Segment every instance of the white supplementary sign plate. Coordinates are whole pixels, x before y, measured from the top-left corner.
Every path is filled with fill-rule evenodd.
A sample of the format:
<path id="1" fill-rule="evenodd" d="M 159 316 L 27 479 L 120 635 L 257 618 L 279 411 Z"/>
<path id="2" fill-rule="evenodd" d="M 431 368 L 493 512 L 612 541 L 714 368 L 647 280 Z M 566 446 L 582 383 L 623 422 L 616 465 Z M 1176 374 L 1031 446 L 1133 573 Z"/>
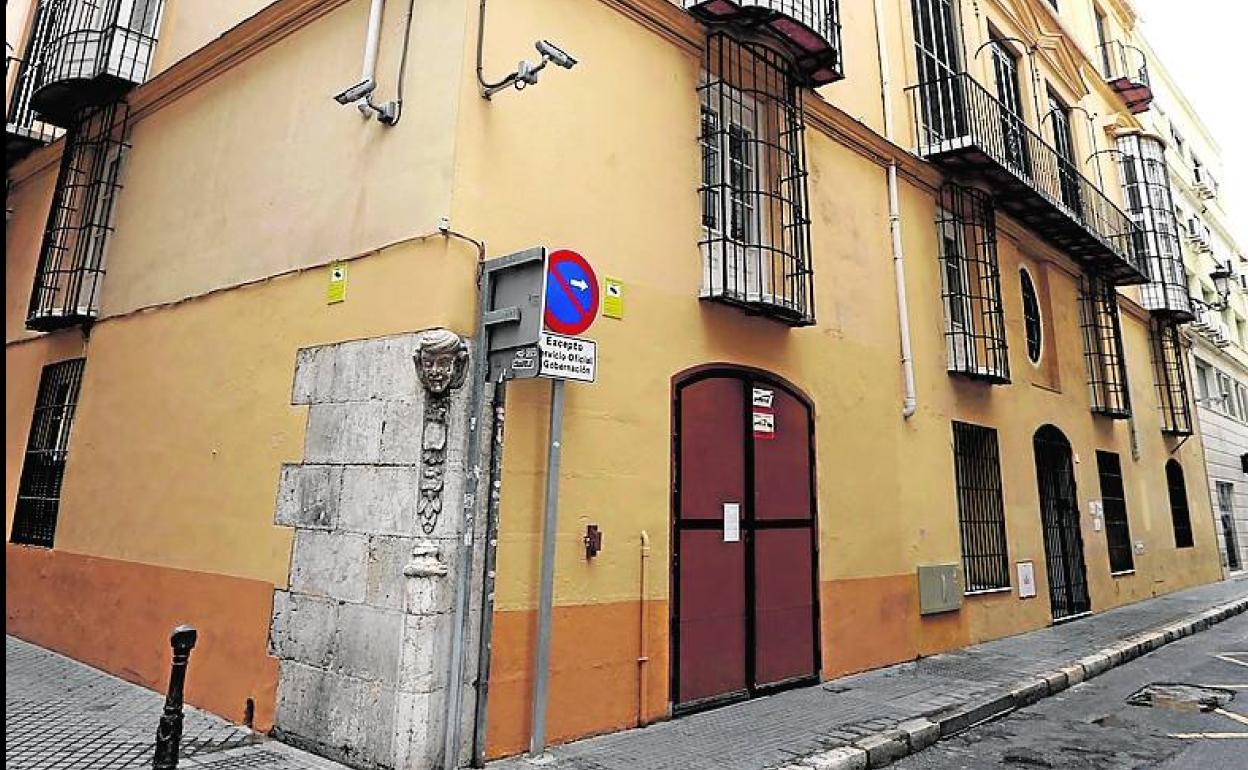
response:
<path id="1" fill-rule="evenodd" d="M 740 503 L 723 503 L 723 538 L 724 542 L 740 542 Z"/>
<path id="2" fill-rule="evenodd" d="M 592 383 L 596 381 L 596 341 L 543 332 L 540 341 L 540 376 L 545 377 Z"/>
<path id="3" fill-rule="evenodd" d="M 1018 590 L 1020 598 L 1034 598 L 1036 595 L 1036 590 L 1034 564 L 1029 561 L 1024 561 L 1017 564 L 1018 576 Z"/>

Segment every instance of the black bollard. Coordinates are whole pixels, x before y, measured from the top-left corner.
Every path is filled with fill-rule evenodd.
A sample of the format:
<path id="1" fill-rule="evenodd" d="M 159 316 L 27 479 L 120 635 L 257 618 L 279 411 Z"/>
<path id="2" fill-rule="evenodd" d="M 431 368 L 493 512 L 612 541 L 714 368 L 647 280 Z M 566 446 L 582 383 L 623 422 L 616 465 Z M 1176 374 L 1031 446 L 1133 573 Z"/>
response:
<path id="1" fill-rule="evenodd" d="M 169 685 L 163 712 L 158 725 L 153 763 L 154 770 L 175 770 L 178 765 L 183 722 L 183 697 L 186 675 L 190 654 L 197 641 L 197 630 L 190 626 L 182 625 L 174 629 L 171 635 L 172 663 Z"/>

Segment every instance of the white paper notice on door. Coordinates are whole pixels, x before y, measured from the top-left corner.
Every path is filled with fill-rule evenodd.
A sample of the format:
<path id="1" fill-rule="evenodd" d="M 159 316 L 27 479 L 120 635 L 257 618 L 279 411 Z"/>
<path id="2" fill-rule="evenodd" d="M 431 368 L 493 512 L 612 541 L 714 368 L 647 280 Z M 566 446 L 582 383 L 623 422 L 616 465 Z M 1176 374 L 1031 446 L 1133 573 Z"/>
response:
<path id="1" fill-rule="evenodd" d="M 724 542 L 740 542 L 740 503 L 723 503 L 723 536 Z"/>

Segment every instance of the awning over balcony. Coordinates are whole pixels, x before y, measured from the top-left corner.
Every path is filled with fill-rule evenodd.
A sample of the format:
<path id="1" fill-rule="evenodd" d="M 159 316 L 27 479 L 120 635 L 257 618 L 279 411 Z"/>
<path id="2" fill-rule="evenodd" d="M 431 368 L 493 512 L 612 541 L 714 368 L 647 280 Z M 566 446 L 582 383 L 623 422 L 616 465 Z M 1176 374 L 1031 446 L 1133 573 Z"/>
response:
<path id="1" fill-rule="evenodd" d="M 767 36 L 780 45 L 793 59 L 795 68 L 808 86 L 819 86 L 840 80 L 844 77 L 838 0 L 680 0 L 690 13 L 708 25 L 734 26 Z"/>
<path id="2" fill-rule="evenodd" d="M 918 145 L 915 152 L 951 172 L 967 176 L 986 184 L 992 191 L 998 208 L 1031 227 L 1039 236 L 1117 285 L 1142 284 L 1150 280 L 1146 258 L 1135 253 L 1136 224 L 1063 156 L 965 72 L 910 87 Z"/>

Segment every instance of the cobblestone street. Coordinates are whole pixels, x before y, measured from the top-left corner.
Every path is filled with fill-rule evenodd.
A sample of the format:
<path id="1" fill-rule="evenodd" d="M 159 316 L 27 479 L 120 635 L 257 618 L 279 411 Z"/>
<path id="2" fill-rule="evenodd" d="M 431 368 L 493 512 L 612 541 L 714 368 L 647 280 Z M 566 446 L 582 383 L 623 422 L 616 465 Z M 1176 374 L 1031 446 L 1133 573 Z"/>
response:
<path id="1" fill-rule="evenodd" d="M 13 770 L 114 770 L 151 767 L 156 728 L 163 705 L 163 696 L 20 640 L 6 636 L 6 768 Z M 195 770 L 343 770 L 343 766 L 297 750 L 194 708 L 186 707 L 180 767 Z"/>

